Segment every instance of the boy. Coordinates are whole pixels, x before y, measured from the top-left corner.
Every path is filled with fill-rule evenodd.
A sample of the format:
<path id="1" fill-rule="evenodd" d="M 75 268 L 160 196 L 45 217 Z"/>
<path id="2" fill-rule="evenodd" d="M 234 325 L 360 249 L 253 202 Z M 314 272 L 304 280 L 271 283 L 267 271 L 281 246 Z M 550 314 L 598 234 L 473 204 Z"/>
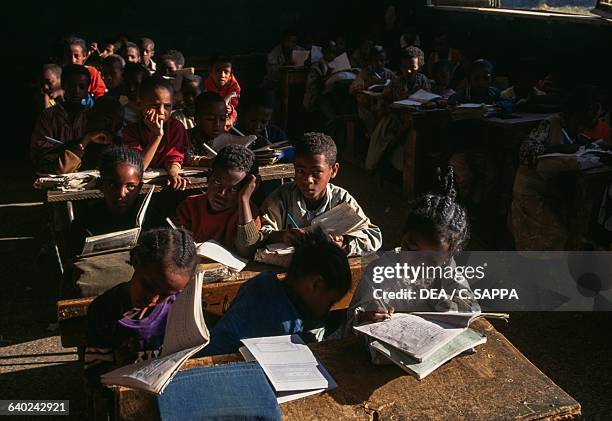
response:
<path id="1" fill-rule="evenodd" d="M 123 75 L 125 65 L 125 61 L 121 56 L 113 54 L 103 59 L 102 64 L 102 77 L 108 90 L 107 95 L 117 98 L 124 94 Z"/>
<path id="2" fill-rule="evenodd" d="M 251 204 L 251 197 L 257 185 L 255 170 L 255 157 L 253 152 L 240 145 L 228 145 L 222 149 L 214 159 L 207 192 L 202 194 L 188 197 L 179 205 L 177 212 L 176 223 L 191 231 L 196 242 L 215 240 L 246 258 L 253 258 L 255 244 L 259 241 L 259 230 L 261 226 L 256 207 Z"/>
<path id="3" fill-rule="evenodd" d="M 195 126 L 188 131 L 189 141 L 185 157 L 185 166 L 208 166 L 211 162 L 209 149 L 203 145 L 225 132 L 226 116 L 226 103 L 217 93 L 211 92 L 203 92 L 195 99 Z"/>
<path id="4" fill-rule="evenodd" d="M 63 70 L 61 77 L 61 85 L 64 92 L 64 100 L 60 103 L 45 110 L 40 115 L 32 133 L 30 149 L 30 156 L 35 167 L 39 172 L 54 173 L 58 149 L 68 142 L 80 139 L 84 133 L 86 118 L 86 101 L 90 84 L 90 73 L 83 65 L 66 65 Z"/>
<path id="5" fill-rule="evenodd" d="M 292 59 L 293 50 L 303 50 L 303 48 L 297 45 L 297 33 L 293 30 L 287 30 L 283 32 L 280 44 L 276 46 L 268 53 L 266 67 L 267 73 L 262 86 L 272 89 L 276 88 L 280 81 L 280 68 L 283 66 L 288 66 L 293 64 L 293 57 Z"/>
<path id="6" fill-rule="evenodd" d="M 132 123 L 127 126 L 123 133 L 124 142 L 126 146 L 139 150 L 143 156 L 144 168 L 164 168 L 168 175 L 168 185 L 175 190 L 184 189 L 188 183 L 187 179 L 181 178 L 180 173 L 184 158 L 184 152 L 188 141 L 187 133 L 181 123 L 174 119 L 170 119 L 173 103 L 173 88 L 166 79 L 152 77 L 143 82 L 140 88 L 139 103 L 142 119 L 141 123 Z"/>
<path id="7" fill-rule="evenodd" d="M 236 109 L 240 96 L 241 88 L 232 71 L 232 66 L 231 59 L 227 56 L 216 54 L 211 58 L 211 70 L 209 75 L 204 84 L 205 91 L 218 93 L 226 102 L 227 117 L 226 128 L 227 130 L 234 125 L 237 118 L 237 113 Z"/>
<path id="8" fill-rule="evenodd" d="M 65 49 L 64 64 L 84 65 L 87 58 L 87 48 L 84 40 L 76 37 L 71 36 L 65 40 Z M 90 84 L 88 90 L 88 92 L 92 94 L 94 98 L 97 98 L 104 95 L 106 91 L 106 87 L 97 69 L 91 66 L 85 66 L 90 74 Z"/>
<path id="9" fill-rule="evenodd" d="M 56 103 L 62 99 L 63 93 L 61 86 L 61 75 L 62 71 L 61 67 L 55 64 L 46 64 L 42 67 L 41 82 L 41 89 L 42 109 L 46 109 L 56 105 Z"/>
<path id="10" fill-rule="evenodd" d="M 495 104 L 500 98 L 500 91 L 496 87 L 492 85 L 493 81 L 493 75 L 494 69 L 492 63 L 483 59 L 477 59 L 471 65 L 469 71 L 468 82 L 465 88 L 461 89 L 448 100 L 454 104 L 469 103 L 474 103 Z"/>
<path id="11" fill-rule="evenodd" d="M 295 146 L 295 181 L 281 186 L 268 197 L 262 205 L 262 215 L 263 225 L 261 230 L 265 241 L 272 243 L 276 242 L 293 243 L 305 234 L 303 228 L 309 226 L 314 218 L 342 203 L 346 203 L 368 222 L 367 228 L 363 229 L 359 238 L 350 236 L 336 236 L 332 239 L 349 255 L 360 255 L 378 250 L 382 244 L 381 230 L 371 223 L 357 202 L 346 190 L 330 183 L 331 179 L 335 178 L 339 170 L 339 163 L 336 162 L 337 152 L 336 146 L 332 138 L 322 133 L 305 133 L 303 141 Z"/>
<path id="12" fill-rule="evenodd" d="M 181 100 L 182 108 L 174 111 L 172 117 L 181 122 L 188 131 L 195 126 L 195 101 L 197 97 L 202 91 L 201 87 L 202 81 L 201 77 L 197 75 L 186 75 L 182 78 L 181 87 Z"/>
<path id="13" fill-rule="evenodd" d="M 237 123 L 238 129 L 245 135 L 257 135 L 257 140 L 253 146 L 253 149 L 274 143 L 288 141 L 286 133 L 280 128 L 270 123 L 273 116 L 273 99 L 270 94 L 255 91 L 241 100 L 240 109 L 240 116 Z"/>
<path id="14" fill-rule="evenodd" d="M 127 42 L 123 50 L 123 58 L 124 58 L 126 62 L 137 63 L 141 61 L 141 56 L 139 48 L 136 44 L 132 42 Z"/>
<path id="15" fill-rule="evenodd" d="M 402 100 L 407 98 L 416 91 L 423 89 L 427 91 L 431 91 L 431 85 L 429 79 L 423 74 L 419 72 L 424 63 L 424 52 L 417 47 L 411 46 L 402 51 L 400 58 L 400 69 L 401 73 L 400 77 L 395 78 L 386 94 L 391 96 L 392 101 Z"/>
<path id="16" fill-rule="evenodd" d="M 229 308 L 211 332 L 211 341 L 203 351 L 205 355 L 223 354 L 237 352 L 241 344 L 240 339 L 257 337 L 296 334 L 307 336 L 306 341 L 321 340 L 325 330 L 325 319 L 333 304 L 340 300 L 351 288 L 351 273 L 346 254 L 330 241 L 319 231 L 306 234 L 298 243 L 285 280 L 281 282 L 273 272 L 266 272 L 250 280 L 241 286 Z"/>
<path id="17" fill-rule="evenodd" d="M 163 76 L 174 76 L 175 72 L 183 68 L 185 61 L 183 54 L 177 50 L 169 50 L 160 57 L 159 66 L 158 72 Z"/>
<path id="18" fill-rule="evenodd" d="M 152 59 L 155 53 L 155 45 L 153 41 L 149 38 L 144 37 L 139 39 L 138 44 L 141 54 L 141 61 L 151 74 L 155 73 L 156 69 L 156 63 Z"/>
<path id="19" fill-rule="evenodd" d="M 121 101 L 125 108 L 125 119 L 126 123 L 135 123 L 141 121 L 141 116 L 139 106 L 138 107 L 139 99 L 140 87 L 144 81 L 150 77 L 149 71 L 140 63 L 126 63 L 123 75 L 124 85 L 127 102 Z"/>

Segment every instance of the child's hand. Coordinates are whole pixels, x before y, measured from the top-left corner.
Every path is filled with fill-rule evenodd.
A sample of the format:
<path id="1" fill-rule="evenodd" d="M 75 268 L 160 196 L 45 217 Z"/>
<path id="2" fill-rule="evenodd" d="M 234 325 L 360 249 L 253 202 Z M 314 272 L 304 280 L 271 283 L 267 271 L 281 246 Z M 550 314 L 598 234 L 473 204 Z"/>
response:
<path id="1" fill-rule="evenodd" d="M 174 190 L 185 190 L 187 186 L 188 185 L 192 183 L 189 179 L 182 177 L 177 173 L 171 172 L 168 174 L 168 178 L 167 185 Z"/>
<path id="2" fill-rule="evenodd" d="M 387 309 L 382 308 L 378 310 L 374 311 L 366 311 L 362 312 L 358 318 L 358 323 L 375 322 L 379 322 L 384 321 L 390 319 L 394 311 L 393 307 L 389 305 Z"/>
<path id="3" fill-rule="evenodd" d="M 345 250 L 346 249 L 345 245 L 344 238 L 343 236 L 339 236 L 330 234 L 330 237 L 333 242 L 338 245 L 341 249 Z"/>
<path id="4" fill-rule="evenodd" d="M 164 133 L 163 124 L 164 120 L 163 116 L 158 113 L 153 109 L 149 109 L 145 115 L 144 122 L 146 126 L 153 134 L 156 138 L 163 137 Z"/>
<path id="5" fill-rule="evenodd" d="M 288 244 L 293 244 L 298 241 L 305 235 L 305 231 L 303 229 L 299 228 L 292 228 L 282 231 L 282 242 Z"/>
<path id="6" fill-rule="evenodd" d="M 257 186 L 257 177 L 252 174 L 248 174 L 245 178 L 245 183 L 239 192 L 239 200 L 243 201 L 248 203 L 253 193 Z"/>

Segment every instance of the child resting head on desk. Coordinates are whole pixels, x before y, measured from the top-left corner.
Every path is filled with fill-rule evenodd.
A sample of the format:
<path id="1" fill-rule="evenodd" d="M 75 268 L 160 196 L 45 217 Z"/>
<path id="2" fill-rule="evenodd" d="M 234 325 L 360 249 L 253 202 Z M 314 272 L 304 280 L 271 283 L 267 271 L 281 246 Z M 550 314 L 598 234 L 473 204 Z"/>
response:
<path id="1" fill-rule="evenodd" d="M 247 258 L 253 257 L 254 247 L 260 238 L 259 231 L 261 225 L 257 208 L 251 202 L 251 197 L 257 185 L 257 172 L 254 153 L 242 145 L 232 144 L 223 148 L 215 158 L 212 165 L 212 171 L 208 180 L 208 189 L 206 193 L 187 197 L 178 207 L 175 222 L 191 231 L 196 241 L 201 242 L 212 240 L 218 241 L 226 247 Z"/>
<path id="2" fill-rule="evenodd" d="M 226 119 L 227 115 L 225 100 L 216 92 L 203 92 L 195 99 L 195 126 L 188 131 L 188 144 L 185 156 L 185 165 L 190 166 L 199 166 L 210 167 L 214 155 L 208 145 L 209 142 L 225 132 Z"/>
<path id="3" fill-rule="evenodd" d="M 337 155 L 336 145 L 331 137 L 322 133 L 305 133 L 303 139 L 295 145 L 295 181 L 284 184 L 274 191 L 262 204 L 262 232 L 264 241 L 292 244 L 305 234 L 304 228 L 309 226 L 314 218 L 343 203 L 347 203 L 358 215 L 367 220 L 367 227 L 362 230 L 363 238 L 348 236 L 337 236 L 332 239 L 349 255 L 360 255 L 378 250 L 383 242 L 380 228 L 371 223 L 355 199 L 343 188 L 334 185 L 329 181 L 337 176 L 340 166 L 336 161 Z"/>
<path id="4" fill-rule="evenodd" d="M 168 175 L 168 185 L 175 190 L 184 189 L 188 183 L 187 179 L 181 177 L 180 172 L 184 158 L 184 154 L 188 140 L 187 132 L 180 122 L 170 118 L 174 101 L 174 92 L 170 82 L 162 78 L 152 77 L 145 80 L 140 87 L 139 97 L 140 101 L 139 105 L 142 117 L 142 122 L 129 124 L 123 132 L 124 144 L 139 151 L 142 155 L 145 169 L 150 168 L 162 168 L 166 170 Z"/>
<path id="5" fill-rule="evenodd" d="M 209 75 L 204 84 L 205 91 L 218 93 L 225 100 L 227 115 L 226 128 L 227 130 L 234 125 L 237 119 L 237 108 L 241 92 L 241 88 L 232 70 L 232 62 L 230 57 L 222 54 L 214 54 L 211 60 L 211 70 Z"/>
<path id="6" fill-rule="evenodd" d="M 88 308 L 86 344 L 84 360 L 86 378 L 95 385 L 99 383 L 99 376 L 117 367 L 156 357 L 159 353 L 164 340 L 165 326 L 170 305 L 174 302 L 178 293 L 183 290 L 193 276 L 198 258 L 192 237 L 185 229 L 160 228 L 142 233 L 136 246 L 130 253 L 130 263 L 134 268 L 134 273 L 129 282 L 119 284 L 96 298 Z"/>
<path id="7" fill-rule="evenodd" d="M 441 180 L 441 191 L 435 194 L 431 193 L 419 197 L 410 205 L 403 229 L 400 248 L 386 254 L 377 261 L 377 265 L 391 267 L 405 259 L 416 259 L 411 265 L 418 265 L 426 261 L 437 266 L 455 266 L 454 257 L 463 250 L 469 240 L 469 227 L 466 211 L 456 200 L 452 168 L 448 172 Z M 474 311 L 479 309 L 473 296 L 459 298 L 459 294 L 451 300 L 419 301 L 396 299 L 374 299 L 374 290 L 382 287 L 387 291 L 400 291 L 404 289 L 434 288 L 449 291 L 458 287 L 469 290 L 469 285 L 460 279 L 408 280 L 401 279 L 385 280 L 385 284 L 376 284 L 366 273 L 353 297 L 348 314 L 349 328 L 354 324 L 385 320 L 389 318 L 394 311 Z M 400 254 L 400 252 L 416 252 Z"/>
<path id="8" fill-rule="evenodd" d="M 314 231 L 305 235 L 296 243 L 295 250 L 285 281 L 280 281 L 273 272 L 265 272 L 242 285 L 227 311 L 211 331 L 210 342 L 202 352 L 206 355 L 223 354 L 237 352 L 241 344 L 239 340 L 247 338 L 305 333 L 310 332 L 308 339 L 322 339 L 325 319 L 333 304 L 340 300 L 351 288 L 351 272 L 346 254 L 320 231 Z"/>

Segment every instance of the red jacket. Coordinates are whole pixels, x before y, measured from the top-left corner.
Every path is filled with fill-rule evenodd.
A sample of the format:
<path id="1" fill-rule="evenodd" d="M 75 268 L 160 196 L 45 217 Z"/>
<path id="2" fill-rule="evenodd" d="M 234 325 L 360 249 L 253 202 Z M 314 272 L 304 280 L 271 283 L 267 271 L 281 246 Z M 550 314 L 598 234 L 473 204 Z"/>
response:
<path id="1" fill-rule="evenodd" d="M 237 94 L 228 102 L 232 109 L 230 116 L 228 116 L 228 119 L 231 120 L 231 125 L 233 125 L 237 118 L 237 114 L 236 107 L 238 106 L 239 98 L 241 92 L 241 88 L 238 82 L 233 74 L 232 74 L 231 78 L 225 85 L 220 88 L 216 85 L 211 74 L 204 82 L 205 91 L 215 92 L 219 94 L 221 97 L 225 98 L 231 94 L 231 93 L 235 92 Z"/>
<path id="2" fill-rule="evenodd" d="M 91 66 L 85 66 L 90 74 L 91 82 L 90 80 L 89 92 L 96 98 L 100 97 L 104 95 L 106 91 L 106 86 L 100 74 L 96 68 Z"/>
<path id="3" fill-rule="evenodd" d="M 176 119 L 171 118 L 164 123 L 164 135 L 160 144 L 148 168 L 162 168 L 166 169 L 173 163 L 178 163 L 182 165 L 186 148 L 188 143 L 188 135 L 183 125 Z M 127 125 L 123 132 L 123 137 L 125 146 L 135 149 L 142 153 L 148 144 L 153 141 L 153 135 L 142 122 L 138 123 L 131 123 Z"/>

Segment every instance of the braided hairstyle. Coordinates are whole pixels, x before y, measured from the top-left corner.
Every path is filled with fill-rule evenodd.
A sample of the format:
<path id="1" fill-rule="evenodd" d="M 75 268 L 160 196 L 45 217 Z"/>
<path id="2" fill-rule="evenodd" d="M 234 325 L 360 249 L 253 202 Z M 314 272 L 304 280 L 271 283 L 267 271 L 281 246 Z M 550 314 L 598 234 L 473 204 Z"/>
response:
<path id="1" fill-rule="evenodd" d="M 295 251 L 288 269 L 287 277 L 294 280 L 309 275 L 318 275 L 322 277 L 328 289 L 338 292 L 342 295 L 346 294 L 351 286 L 351 273 L 346 253 L 332 241 L 320 228 L 315 230 L 306 232 L 304 236 L 294 244 Z"/>
<path id="2" fill-rule="evenodd" d="M 142 181 L 144 169 L 142 157 L 140 153 L 137 150 L 120 146 L 115 147 L 111 147 L 107 149 L 101 154 L 99 162 L 99 170 L 102 181 L 108 178 L 113 172 L 117 164 L 128 164 L 138 168 L 139 180 Z"/>
<path id="3" fill-rule="evenodd" d="M 140 235 L 137 245 L 130 251 L 130 264 L 133 266 L 141 265 L 160 264 L 165 268 L 179 274 L 193 276 L 198 259 L 194 241 L 190 233 L 183 228 L 174 229 L 170 228 L 157 228 L 145 232 Z"/>
<path id="4" fill-rule="evenodd" d="M 253 151 L 239 144 L 229 144 L 220 150 L 218 154 L 215 158 L 212 164 L 212 168 L 213 172 L 219 169 L 231 169 L 248 173 L 255 172 L 255 155 Z"/>
<path id="5" fill-rule="evenodd" d="M 440 187 L 440 194 L 426 194 L 416 199 L 410 206 L 403 231 L 403 235 L 416 232 L 437 243 L 446 242 L 449 246 L 449 254 L 453 256 L 464 248 L 469 238 L 469 226 L 465 209 L 455 200 L 457 195 L 454 185 L 453 167 L 448 167 L 447 173 L 443 176 L 438 168 Z"/>

